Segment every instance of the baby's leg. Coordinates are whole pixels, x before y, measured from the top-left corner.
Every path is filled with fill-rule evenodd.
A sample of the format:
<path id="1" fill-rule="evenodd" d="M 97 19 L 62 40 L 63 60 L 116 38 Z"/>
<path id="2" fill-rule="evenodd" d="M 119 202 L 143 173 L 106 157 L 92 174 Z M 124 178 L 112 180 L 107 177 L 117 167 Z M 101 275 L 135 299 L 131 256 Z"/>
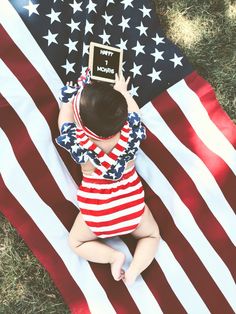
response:
<path id="1" fill-rule="evenodd" d="M 125 260 L 125 255 L 121 252 L 114 249 L 98 240 L 96 236 L 89 228 L 84 221 L 81 213 L 79 213 L 74 223 L 69 235 L 69 243 L 74 252 L 78 255 L 89 261 L 99 263 L 111 263 L 111 271 L 113 276 L 115 280 L 120 280 L 124 273 L 122 266 Z"/>
<path id="2" fill-rule="evenodd" d="M 132 232 L 133 236 L 138 239 L 137 245 L 135 251 L 133 259 L 130 265 L 125 274 L 124 282 L 129 285 L 133 284 L 139 274 L 143 271 L 150 265 L 154 258 L 156 254 L 157 249 L 160 239 L 159 229 L 157 224 L 152 215 L 149 208 L 145 204 L 145 210 L 140 224 L 136 230 Z"/>

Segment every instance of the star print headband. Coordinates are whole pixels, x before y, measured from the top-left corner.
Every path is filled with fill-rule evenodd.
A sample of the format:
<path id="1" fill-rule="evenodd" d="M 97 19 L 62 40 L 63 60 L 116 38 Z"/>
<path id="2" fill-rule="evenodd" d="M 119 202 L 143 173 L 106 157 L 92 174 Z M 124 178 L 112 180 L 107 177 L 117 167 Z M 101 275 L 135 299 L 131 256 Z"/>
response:
<path id="1" fill-rule="evenodd" d="M 73 99 L 72 102 L 73 109 L 75 122 L 76 122 L 79 127 L 82 128 L 86 135 L 93 138 L 97 140 L 104 140 L 109 139 L 113 137 L 113 135 L 105 138 L 100 136 L 96 134 L 88 128 L 87 127 L 83 125 L 82 119 L 81 119 L 79 110 L 80 106 L 81 93 L 83 89 L 87 84 L 91 84 L 91 72 L 90 68 L 87 68 L 84 75 L 81 75 L 78 79 L 77 85 L 78 83 L 77 91 L 78 89 L 77 93 Z"/>

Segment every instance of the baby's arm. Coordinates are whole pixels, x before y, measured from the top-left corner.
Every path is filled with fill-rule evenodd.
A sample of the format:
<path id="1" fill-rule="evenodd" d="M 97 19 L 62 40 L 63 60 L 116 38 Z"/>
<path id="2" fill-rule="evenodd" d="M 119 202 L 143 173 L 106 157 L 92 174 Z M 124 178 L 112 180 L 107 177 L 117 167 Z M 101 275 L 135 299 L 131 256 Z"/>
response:
<path id="1" fill-rule="evenodd" d="M 58 122 L 58 126 L 60 131 L 63 124 L 63 123 L 68 122 L 74 122 L 74 118 L 73 113 L 72 104 L 71 102 L 65 103 L 62 102 L 62 105 L 59 113 Z"/>
<path id="2" fill-rule="evenodd" d="M 74 119 L 72 104 L 72 102 L 61 102 L 61 108 L 59 114 L 58 121 L 58 125 L 60 131 L 63 124 L 63 123 L 68 122 L 75 122 Z M 72 83 L 73 82 L 67 82 L 66 86 L 70 85 L 71 87 Z M 76 88 L 76 83 L 75 86 Z"/>
<path id="3" fill-rule="evenodd" d="M 140 113 L 140 110 L 136 102 L 131 95 L 127 90 L 128 82 L 129 84 L 130 76 L 125 82 L 125 79 L 122 73 L 121 72 L 120 78 L 116 73 L 115 76 L 115 84 L 113 88 L 123 94 L 123 95 L 126 99 L 128 106 L 128 112 L 135 112 Z"/>

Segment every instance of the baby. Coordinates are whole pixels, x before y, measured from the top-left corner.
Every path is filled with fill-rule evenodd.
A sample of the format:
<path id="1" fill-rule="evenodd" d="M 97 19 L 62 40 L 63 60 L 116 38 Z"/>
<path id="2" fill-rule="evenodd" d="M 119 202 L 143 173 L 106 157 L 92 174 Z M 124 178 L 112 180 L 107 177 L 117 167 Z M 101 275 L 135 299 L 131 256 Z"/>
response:
<path id="1" fill-rule="evenodd" d="M 80 164 L 83 175 L 82 181 L 78 189 L 77 197 L 80 211 L 69 234 L 69 244 L 75 253 L 89 261 L 99 263 L 110 263 L 112 276 L 117 281 L 122 279 L 127 285 L 134 283 L 138 275 L 149 266 L 155 256 L 160 238 L 158 226 L 144 200 L 144 193 L 141 181 L 135 169 L 134 159 L 141 141 L 146 138 L 145 129 L 141 123 L 139 107 L 127 90 L 130 76 L 126 81 L 122 73 L 119 77 L 116 73 L 114 86 L 103 82 L 91 81 L 89 67 L 85 75 L 80 77 L 78 81 L 79 86 L 68 83 L 62 90 L 62 105 L 59 116 L 58 123 L 61 134 L 57 139 L 57 143 L 68 151 L 76 163 Z M 132 261 L 126 271 L 122 269 L 125 259 L 124 253 L 114 249 L 103 242 L 102 238 L 124 235 L 129 233 L 137 239 L 137 244 Z M 68 95 L 72 97 L 68 101 Z"/>

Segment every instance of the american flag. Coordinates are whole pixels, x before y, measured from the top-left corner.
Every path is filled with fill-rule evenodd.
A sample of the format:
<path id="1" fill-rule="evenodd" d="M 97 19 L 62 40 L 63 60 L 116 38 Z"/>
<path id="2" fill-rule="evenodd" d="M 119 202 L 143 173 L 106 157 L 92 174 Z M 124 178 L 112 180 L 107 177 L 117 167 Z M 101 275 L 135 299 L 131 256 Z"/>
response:
<path id="1" fill-rule="evenodd" d="M 0 54 L 0 145 L 0 197 L 1 211 L 15 227 L 35 255 L 50 274 L 69 307 L 72 313 L 121 313 L 125 314 L 188 313 L 236 313 L 235 262 L 236 222 L 235 218 L 236 190 L 236 127 L 218 103 L 211 85 L 196 73 L 179 49 L 165 37 L 156 15 L 154 3 L 150 0 L 99 0 L 71 1 L 55 0 L 44 1 L 36 0 L 9 1 L 2 0 L 0 6 L 1 35 Z M 57 99 L 60 89 L 66 80 L 76 80 L 87 66 L 90 40 L 124 49 L 124 74 L 131 77 L 129 89 L 141 108 L 142 119 L 147 131 L 147 138 L 143 143 L 136 159 L 137 170 L 143 181 L 146 201 L 160 227 L 161 241 L 155 259 L 133 286 L 127 288 L 122 281 L 116 283 L 112 278 L 109 266 L 87 262 L 74 254 L 67 244 L 68 233 L 79 210 L 76 198 L 76 189 L 81 180 L 81 173 L 71 159 L 54 141 L 58 135 L 57 120 L 59 109 Z M 110 245 L 126 253 L 126 267 L 130 262 L 136 243 L 130 235 L 104 240 Z"/>

